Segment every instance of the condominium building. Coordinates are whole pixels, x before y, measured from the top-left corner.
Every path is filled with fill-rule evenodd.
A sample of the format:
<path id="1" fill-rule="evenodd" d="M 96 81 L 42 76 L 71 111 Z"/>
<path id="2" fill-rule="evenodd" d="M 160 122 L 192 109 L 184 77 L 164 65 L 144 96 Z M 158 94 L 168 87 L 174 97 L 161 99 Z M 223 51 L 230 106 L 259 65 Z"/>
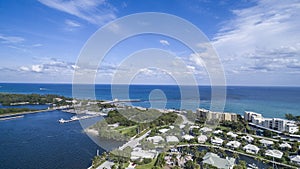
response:
<path id="1" fill-rule="evenodd" d="M 238 115 L 235 113 L 219 112 L 214 112 L 209 110 L 203 109 L 198 108 L 196 113 L 198 118 L 200 119 L 204 119 L 210 121 L 210 120 L 227 121 L 237 121 L 238 119 Z"/>
<path id="2" fill-rule="evenodd" d="M 294 121 L 286 120 L 287 119 L 273 118 L 264 118 L 261 114 L 253 112 L 245 111 L 244 116 L 244 120 L 263 127 L 283 132 L 295 133 L 299 131 L 299 129 L 297 125 L 296 125 Z"/>

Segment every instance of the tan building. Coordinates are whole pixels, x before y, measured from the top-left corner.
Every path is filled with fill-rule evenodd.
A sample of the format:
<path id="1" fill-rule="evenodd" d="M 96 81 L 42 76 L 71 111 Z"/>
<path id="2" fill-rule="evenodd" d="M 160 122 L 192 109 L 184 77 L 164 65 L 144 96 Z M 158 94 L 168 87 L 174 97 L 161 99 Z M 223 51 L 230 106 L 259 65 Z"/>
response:
<path id="1" fill-rule="evenodd" d="M 201 109 L 199 108 L 196 113 L 198 118 L 200 119 L 204 119 L 208 121 L 214 120 L 223 121 L 235 121 L 235 123 L 238 119 L 238 115 L 235 113 L 219 112 L 213 112 L 205 109 Z"/>

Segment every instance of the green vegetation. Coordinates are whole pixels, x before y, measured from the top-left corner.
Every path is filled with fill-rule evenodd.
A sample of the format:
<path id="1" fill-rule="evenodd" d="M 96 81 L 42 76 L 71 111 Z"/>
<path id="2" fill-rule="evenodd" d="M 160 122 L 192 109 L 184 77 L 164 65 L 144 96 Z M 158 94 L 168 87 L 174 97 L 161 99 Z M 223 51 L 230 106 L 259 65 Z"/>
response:
<path id="1" fill-rule="evenodd" d="M 0 93 L 0 103 L 3 105 L 10 105 L 18 103 L 35 104 L 45 104 L 52 103 L 57 105 L 58 106 L 71 104 L 72 103 L 67 103 L 66 100 L 70 100 L 70 98 L 67 98 L 63 96 L 49 94 L 45 95 L 33 94 L 8 94 Z M 55 99 L 58 98 L 60 99 Z"/>
<path id="2" fill-rule="evenodd" d="M 286 115 L 285 113 L 285 118 L 289 120 L 292 120 L 300 122 L 300 116 L 295 116 L 291 114 L 287 113 Z"/>
<path id="3" fill-rule="evenodd" d="M 23 112 L 33 111 L 33 109 L 25 108 L 1 108 L 0 111 L 0 115 L 9 114 L 11 114 Z"/>

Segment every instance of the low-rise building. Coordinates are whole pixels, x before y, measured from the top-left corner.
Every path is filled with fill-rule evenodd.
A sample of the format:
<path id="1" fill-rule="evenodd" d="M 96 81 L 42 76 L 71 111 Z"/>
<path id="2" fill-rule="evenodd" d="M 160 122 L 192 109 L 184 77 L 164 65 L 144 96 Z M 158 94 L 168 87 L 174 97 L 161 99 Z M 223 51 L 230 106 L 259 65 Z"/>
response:
<path id="1" fill-rule="evenodd" d="M 202 135 L 198 136 L 197 140 L 198 138 L 198 143 L 205 143 L 207 140 L 208 139 L 206 135 Z"/>
<path id="2" fill-rule="evenodd" d="M 224 140 L 220 138 L 216 137 L 212 137 L 211 139 L 211 143 L 214 145 L 221 146 L 223 144 Z"/>
<path id="3" fill-rule="evenodd" d="M 220 169 L 233 169 L 233 168 L 235 164 L 235 158 L 228 157 L 224 158 L 219 157 L 218 155 L 214 153 L 208 152 L 203 158 L 203 159 L 202 163 L 204 164 L 208 164 L 216 167 Z"/>
<path id="4" fill-rule="evenodd" d="M 230 132 L 227 133 L 227 135 L 232 137 L 235 138 L 238 136 L 238 135 L 230 131 Z"/>
<path id="5" fill-rule="evenodd" d="M 235 149 L 240 147 L 241 143 L 237 141 L 230 141 L 225 145 L 232 148 L 236 148 Z"/>
<path id="6" fill-rule="evenodd" d="M 204 127 L 200 129 L 200 133 L 201 132 L 205 133 L 212 132 L 212 129 L 207 127 Z"/>
<path id="7" fill-rule="evenodd" d="M 258 153 L 260 149 L 256 146 L 251 144 L 247 144 L 247 145 L 243 147 L 243 150 L 247 152 L 247 153 L 256 154 Z"/>
<path id="8" fill-rule="evenodd" d="M 224 132 L 221 130 L 217 130 L 212 133 L 214 134 L 220 134 Z"/>
<path id="9" fill-rule="evenodd" d="M 262 139 L 258 141 L 266 147 L 272 146 L 274 143 L 275 142 L 268 140 Z"/>
<path id="10" fill-rule="evenodd" d="M 286 142 L 283 143 L 278 146 L 283 149 L 287 149 L 285 148 L 289 149 L 293 147 L 292 146 Z"/>
<path id="11" fill-rule="evenodd" d="M 265 155 L 268 156 L 276 158 L 280 158 L 278 159 L 282 158 L 283 154 L 284 153 L 278 150 L 266 150 Z"/>
<path id="12" fill-rule="evenodd" d="M 254 140 L 254 138 L 248 135 L 247 136 L 243 136 L 242 139 L 246 140 L 248 143 L 252 143 Z"/>
<path id="13" fill-rule="evenodd" d="M 175 143 L 179 142 L 179 139 L 175 136 L 166 136 L 166 141 L 169 143 Z"/>
<path id="14" fill-rule="evenodd" d="M 155 136 L 151 137 L 148 137 L 146 140 L 153 143 L 154 144 L 159 144 L 157 143 L 161 142 L 165 140 L 160 136 Z"/>
<path id="15" fill-rule="evenodd" d="M 146 158 L 154 159 L 156 157 L 157 153 L 157 151 L 155 150 L 147 150 L 147 151 L 140 148 L 141 147 L 136 147 L 136 149 L 135 147 L 131 153 L 131 155 L 130 159 L 133 160 L 141 159 Z"/>
<path id="16" fill-rule="evenodd" d="M 182 137 L 183 139 L 188 141 L 195 138 L 193 137 L 195 136 L 189 135 L 183 135 Z"/>
<path id="17" fill-rule="evenodd" d="M 300 155 L 294 155 L 289 157 L 291 162 L 296 164 L 299 165 L 300 165 Z"/>

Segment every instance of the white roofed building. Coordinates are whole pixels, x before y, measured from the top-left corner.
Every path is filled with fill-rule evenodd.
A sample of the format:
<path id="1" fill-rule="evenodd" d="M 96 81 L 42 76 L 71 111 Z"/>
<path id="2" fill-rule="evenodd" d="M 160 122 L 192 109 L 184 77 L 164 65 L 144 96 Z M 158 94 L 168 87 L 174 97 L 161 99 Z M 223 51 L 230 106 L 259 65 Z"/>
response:
<path id="1" fill-rule="evenodd" d="M 278 159 L 282 158 L 283 154 L 284 153 L 278 150 L 266 150 L 265 155 L 268 156 L 276 158 L 280 158 Z"/>
<path id="2" fill-rule="evenodd" d="M 230 141 L 225 145 L 232 148 L 236 148 L 235 149 L 239 147 L 240 147 L 241 143 L 237 141 Z"/>
<path id="3" fill-rule="evenodd" d="M 243 150 L 247 152 L 247 153 L 256 154 L 258 153 L 260 149 L 256 146 L 251 144 L 247 144 L 247 145 L 243 147 Z"/>
<path id="4" fill-rule="evenodd" d="M 224 140 L 220 138 L 216 137 L 213 137 L 211 138 L 211 142 L 214 146 L 215 145 L 221 146 L 222 145 Z"/>
<path id="5" fill-rule="evenodd" d="M 300 155 L 294 155 L 289 157 L 291 162 L 296 164 L 300 166 Z"/>
<path id="6" fill-rule="evenodd" d="M 198 138 L 198 143 L 205 143 L 207 140 L 208 139 L 206 135 L 202 135 L 198 136 L 197 140 Z"/>

